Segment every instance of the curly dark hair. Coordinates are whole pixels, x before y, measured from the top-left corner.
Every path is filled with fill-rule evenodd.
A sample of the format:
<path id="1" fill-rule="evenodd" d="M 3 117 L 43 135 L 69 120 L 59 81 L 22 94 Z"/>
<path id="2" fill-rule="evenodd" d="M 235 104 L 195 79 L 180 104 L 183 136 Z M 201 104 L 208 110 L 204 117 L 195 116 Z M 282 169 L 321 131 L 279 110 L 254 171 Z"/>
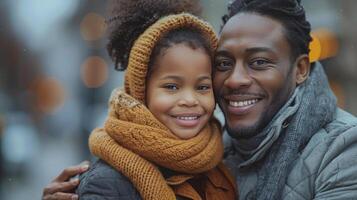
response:
<path id="1" fill-rule="evenodd" d="M 309 53 L 309 44 L 312 39 L 310 35 L 311 30 L 311 26 L 306 18 L 305 11 L 301 4 L 301 0 L 234 0 L 229 3 L 228 8 L 228 14 L 222 17 L 223 22 L 224 24 L 232 17 L 237 14 L 246 12 L 251 13 L 257 13 L 257 14 L 270 17 L 281 22 L 284 28 L 284 33 L 290 45 L 292 53 L 291 58 L 293 61 L 300 55 Z"/>
<path id="2" fill-rule="evenodd" d="M 198 0 L 110 0 L 108 6 L 108 17 L 106 21 L 108 26 L 108 37 L 109 41 L 107 45 L 107 51 L 115 64 L 115 68 L 119 70 L 125 70 L 127 66 L 130 50 L 135 40 L 150 26 L 156 22 L 160 18 L 172 14 L 176 14 L 184 12 L 199 16 L 201 13 L 201 6 Z"/>

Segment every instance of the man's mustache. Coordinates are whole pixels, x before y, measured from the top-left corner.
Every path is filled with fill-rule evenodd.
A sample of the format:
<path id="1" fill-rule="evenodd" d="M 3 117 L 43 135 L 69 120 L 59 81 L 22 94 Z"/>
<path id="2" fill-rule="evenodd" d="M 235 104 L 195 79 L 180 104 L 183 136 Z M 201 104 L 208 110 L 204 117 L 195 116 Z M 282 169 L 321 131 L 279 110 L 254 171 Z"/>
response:
<path id="1" fill-rule="evenodd" d="M 248 97 L 263 98 L 267 95 L 266 94 L 254 92 L 250 92 L 242 90 L 225 90 L 227 91 L 222 91 L 218 94 L 220 97 L 233 96 Z"/>

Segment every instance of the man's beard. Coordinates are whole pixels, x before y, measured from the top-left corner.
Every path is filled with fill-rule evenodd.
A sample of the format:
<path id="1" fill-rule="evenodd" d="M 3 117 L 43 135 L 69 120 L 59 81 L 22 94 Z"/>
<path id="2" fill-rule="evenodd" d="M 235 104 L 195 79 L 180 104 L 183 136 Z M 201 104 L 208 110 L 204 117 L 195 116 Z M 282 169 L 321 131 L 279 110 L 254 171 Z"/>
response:
<path id="1" fill-rule="evenodd" d="M 267 109 L 264 113 L 266 114 L 261 115 L 258 121 L 252 125 L 251 126 L 243 127 L 229 127 L 229 126 L 226 121 L 226 127 L 229 135 L 234 138 L 237 139 L 248 139 L 254 137 L 263 131 L 268 125 L 272 120 L 282 106 L 283 104 L 279 105 L 274 106 L 274 108 L 271 108 Z"/>
<path id="2" fill-rule="evenodd" d="M 285 87 L 281 88 L 279 92 L 275 95 L 275 98 L 270 102 L 276 102 L 274 103 L 269 105 L 267 109 L 263 111 L 256 123 L 250 126 L 246 127 L 229 127 L 229 126 L 226 119 L 225 121 L 226 127 L 229 135 L 234 138 L 237 139 L 248 139 L 253 137 L 257 135 L 267 127 L 279 111 L 285 104 L 289 99 L 294 91 L 294 89 L 286 83 Z M 225 119 L 227 118 L 225 115 Z"/>
<path id="3" fill-rule="evenodd" d="M 228 133 L 232 138 L 239 139 L 248 139 L 253 137 L 259 134 L 266 126 L 270 121 L 271 119 L 271 117 L 265 116 L 262 115 L 256 123 L 250 126 L 246 127 L 240 127 L 242 126 L 234 127 L 230 127 L 227 123 L 227 121 L 225 122 Z"/>

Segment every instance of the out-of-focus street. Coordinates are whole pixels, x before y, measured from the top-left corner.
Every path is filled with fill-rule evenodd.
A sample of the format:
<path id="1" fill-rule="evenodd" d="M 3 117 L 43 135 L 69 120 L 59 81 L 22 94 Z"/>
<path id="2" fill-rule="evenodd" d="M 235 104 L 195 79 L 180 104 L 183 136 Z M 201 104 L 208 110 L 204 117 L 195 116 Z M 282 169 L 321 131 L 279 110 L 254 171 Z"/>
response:
<path id="1" fill-rule="evenodd" d="M 102 125 L 107 111 L 107 101 L 113 88 L 121 86 L 123 79 L 123 72 L 114 71 L 114 66 L 106 51 L 105 17 L 106 1 L 82 0 L 0 0 L 0 79 L 0 200 L 37 200 L 41 197 L 43 187 L 47 184 L 66 167 L 77 164 L 84 160 L 92 160 L 87 145 L 88 134 L 95 128 Z M 353 0 L 336 1 L 332 0 L 301 0 L 307 11 L 308 18 L 312 24 L 314 42 L 311 46 L 315 58 L 321 61 L 327 73 L 332 87 L 338 99 L 339 105 L 352 114 L 357 115 L 357 11 L 357 1 Z M 221 18 L 225 11 L 228 1 L 202 0 L 204 18 L 213 24 L 218 34 L 221 24 Z"/>

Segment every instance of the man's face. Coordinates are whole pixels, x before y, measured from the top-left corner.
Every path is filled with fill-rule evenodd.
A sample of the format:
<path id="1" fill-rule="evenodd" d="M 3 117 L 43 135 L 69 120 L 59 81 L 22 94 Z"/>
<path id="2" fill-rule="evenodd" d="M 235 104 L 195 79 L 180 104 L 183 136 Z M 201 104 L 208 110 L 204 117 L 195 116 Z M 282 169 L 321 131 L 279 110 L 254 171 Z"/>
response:
<path id="1" fill-rule="evenodd" d="M 291 60 L 291 52 L 289 44 L 283 32 L 283 27 L 280 22 L 268 17 L 252 13 L 241 13 L 231 18 L 224 27 L 221 33 L 219 44 L 215 58 L 214 69 L 215 69 L 214 80 L 214 88 L 217 101 L 225 116 L 228 130 L 231 136 L 238 138 L 249 138 L 259 133 L 272 119 L 277 112 L 285 103 L 296 87 L 296 79 L 294 75 L 295 67 Z"/>

